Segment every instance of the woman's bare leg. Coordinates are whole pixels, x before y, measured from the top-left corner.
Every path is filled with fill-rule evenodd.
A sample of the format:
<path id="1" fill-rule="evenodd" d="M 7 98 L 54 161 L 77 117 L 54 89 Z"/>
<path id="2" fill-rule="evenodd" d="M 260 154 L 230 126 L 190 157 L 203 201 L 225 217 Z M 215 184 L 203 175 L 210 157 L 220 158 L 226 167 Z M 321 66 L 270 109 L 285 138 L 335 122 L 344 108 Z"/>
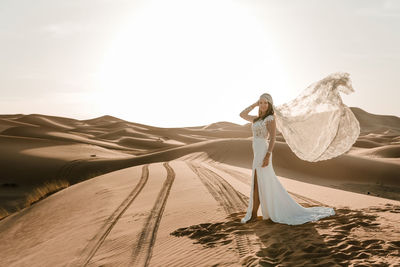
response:
<path id="1" fill-rule="evenodd" d="M 257 173 L 255 169 L 254 185 L 253 198 L 253 202 L 252 219 L 258 218 L 257 217 L 257 212 L 260 204 L 258 188 L 257 177 Z"/>

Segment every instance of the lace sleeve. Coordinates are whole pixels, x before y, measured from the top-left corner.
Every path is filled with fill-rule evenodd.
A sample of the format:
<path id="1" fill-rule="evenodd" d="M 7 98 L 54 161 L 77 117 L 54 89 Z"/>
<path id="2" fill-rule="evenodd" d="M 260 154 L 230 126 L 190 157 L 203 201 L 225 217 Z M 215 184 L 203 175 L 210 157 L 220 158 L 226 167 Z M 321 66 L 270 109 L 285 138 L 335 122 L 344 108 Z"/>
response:
<path id="1" fill-rule="evenodd" d="M 358 138 L 360 131 L 359 123 L 350 109 L 342 101 L 339 91 L 348 94 L 354 91 L 351 84 L 348 73 L 343 73 L 339 72 L 330 75 L 323 79 L 310 85 L 295 99 L 278 107 L 274 107 L 277 129 L 281 132 L 292 151 L 301 159 L 312 162 L 326 160 L 340 155 L 348 151 Z"/>

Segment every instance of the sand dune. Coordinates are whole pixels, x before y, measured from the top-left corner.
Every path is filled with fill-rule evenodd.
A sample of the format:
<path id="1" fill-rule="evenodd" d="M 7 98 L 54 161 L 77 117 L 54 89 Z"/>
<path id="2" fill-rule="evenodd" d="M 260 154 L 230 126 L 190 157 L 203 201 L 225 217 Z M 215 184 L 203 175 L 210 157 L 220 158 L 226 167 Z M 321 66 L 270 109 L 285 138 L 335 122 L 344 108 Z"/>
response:
<path id="1" fill-rule="evenodd" d="M 240 125 L 229 122 L 219 122 L 197 127 L 165 128 L 125 121 L 108 115 L 88 120 L 80 120 L 37 114 L 0 115 L 0 167 L 2 171 L 0 183 L 0 232 L 3 241 L 0 245 L 1 265 L 8 266 L 90 266 L 108 265 L 161 266 L 232 266 L 349 265 L 394 264 L 400 257 L 400 177 L 400 117 L 371 114 L 357 108 L 352 108 L 362 128 L 360 137 L 349 152 L 334 159 L 313 163 L 303 161 L 296 157 L 279 134 L 272 158 L 275 170 L 284 186 L 297 202 L 305 206 L 325 205 L 335 207 L 336 215 L 319 221 L 294 227 L 261 220 L 247 225 L 240 224 L 249 200 L 252 156 L 250 123 Z M 47 182 L 54 183 L 41 197 L 36 189 Z M 37 200 L 33 204 L 26 201 L 36 194 Z M 60 179 L 68 187 L 62 188 L 56 183 Z"/>
<path id="2" fill-rule="evenodd" d="M 0 131 L 3 131 L 9 128 L 20 126 L 27 126 L 34 127 L 38 127 L 38 126 L 31 124 L 20 122 L 8 119 L 5 119 L 1 118 L 0 121 Z"/>
<path id="3" fill-rule="evenodd" d="M 352 112 L 353 112 L 357 119 L 360 123 L 361 129 L 361 133 L 379 132 L 388 134 L 392 133 L 399 134 L 400 130 L 400 118 L 395 116 L 381 115 L 372 114 L 365 111 L 359 108 L 351 107 Z"/>
<path id="4" fill-rule="evenodd" d="M 153 149 L 164 148 L 164 149 L 173 147 L 182 146 L 178 144 L 175 145 L 164 142 L 160 139 L 156 141 L 154 140 L 149 141 L 149 140 L 137 138 L 127 137 L 123 137 L 115 141 L 119 144 L 130 147 L 136 147 L 146 149 Z"/>
<path id="5" fill-rule="evenodd" d="M 94 140 L 89 138 L 84 135 L 75 133 L 71 133 L 57 130 L 53 130 L 48 128 L 36 127 L 31 127 L 22 126 L 18 127 L 15 127 L 4 130 L 1 134 L 5 136 L 11 136 L 30 137 L 50 140 L 61 141 L 69 142 L 82 143 L 97 145 L 107 148 L 114 149 L 125 149 L 125 147 L 120 146 L 111 142 L 105 142 L 101 140 Z"/>
<path id="6" fill-rule="evenodd" d="M 355 143 L 353 146 L 363 148 L 374 148 L 379 147 L 383 144 L 364 138 L 359 138 Z"/>
<path id="7" fill-rule="evenodd" d="M 137 131 L 133 129 L 128 128 L 125 128 L 114 131 L 104 133 L 99 135 L 96 135 L 96 138 L 106 139 L 111 140 L 119 138 L 122 136 L 124 137 L 143 138 L 151 138 L 148 133 L 142 133 Z"/>
<path id="8" fill-rule="evenodd" d="M 400 145 L 385 145 L 383 146 L 377 147 L 373 149 L 369 149 L 365 151 L 364 150 L 358 154 L 372 157 L 385 158 L 400 158 Z"/>
<path id="9" fill-rule="evenodd" d="M 212 129 L 216 130 L 216 129 L 220 130 L 227 129 L 232 130 L 236 130 L 243 131 L 243 126 L 234 123 L 228 122 L 217 122 L 219 123 L 214 123 L 207 125 L 203 127 L 202 128 L 202 129 L 207 130 L 207 129 L 211 130 Z"/>
<path id="10" fill-rule="evenodd" d="M 30 124 L 37 125 L 42 127 L 53 128 L 57 128 L 66 130 L 74 128 L 72 127 L 74 126 L 70 126 L 78 122 L 77 121 L 73 119 L 64 118 L 52 116 L 46 116 L 38 114 L 31 114 L 29 115 L 20 116 L 22 117 L 15 119 L 17 121 Z"/>

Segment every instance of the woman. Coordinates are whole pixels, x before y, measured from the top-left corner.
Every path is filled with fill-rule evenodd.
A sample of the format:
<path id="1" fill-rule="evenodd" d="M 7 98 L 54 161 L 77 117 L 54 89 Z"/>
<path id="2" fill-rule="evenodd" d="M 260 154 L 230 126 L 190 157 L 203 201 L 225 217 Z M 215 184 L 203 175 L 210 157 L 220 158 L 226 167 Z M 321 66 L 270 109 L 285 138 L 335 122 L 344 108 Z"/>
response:
<path id="1" fill-rule="evenodd" d="M 252 145 L 254 154 L 252 169 L 252 178 L 249 203 L 246 215 L 240 222 L 245 223 L 256 219 L 259 205 L 261 205 L 263 220 L 270 218 L 273 222 L 295 225 L 317 220 L 336 214 L 332 207 L 315 207 L 305 208 L 298 204 L 288 193 L 277 178 L 272 165 L 272 154 L 275 142 L 276 130 L 280 131 L 291 149 L 299 158 L 309 161 L 318 161 L 335 157 L 347 151 L 355 142 L 360 132 L 359 123 L 349 108 L 342 103 L 339 91 L 347 93 L 354 91 L 352 87 L 347 73 L 335 73 L 316 83 L 309 86 L 294 100 L 287 104 L 275 107 L 271 96 L 266 93 L 261 95 L 258 101 L 245 109 L 239 114 L 242 118 L 252 123 L 253 141 Z M 247 114 L 258 105 L 259 107 L 258 116 L 252 116 Z"/>

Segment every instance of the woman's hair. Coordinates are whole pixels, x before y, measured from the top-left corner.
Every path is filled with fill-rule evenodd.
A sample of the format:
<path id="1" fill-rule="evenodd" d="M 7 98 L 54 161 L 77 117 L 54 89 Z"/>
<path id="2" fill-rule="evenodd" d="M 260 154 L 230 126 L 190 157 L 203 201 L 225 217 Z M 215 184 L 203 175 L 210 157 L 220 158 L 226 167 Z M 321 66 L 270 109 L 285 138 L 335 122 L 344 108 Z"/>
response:
<path id="1" fill-rule="evenodd" d="M 272 104 L 268 102 L 268 107 L 265 115 L 261 117 L 262 113 L 260 109 L 258 111 L 258 117 L 253 120 L 253 123 L 257 121 L 258 120 L 262 119 L 262 120 L 266 118 L 269 115 L 273 115 L 274 113 L 273 105 Z"/>

